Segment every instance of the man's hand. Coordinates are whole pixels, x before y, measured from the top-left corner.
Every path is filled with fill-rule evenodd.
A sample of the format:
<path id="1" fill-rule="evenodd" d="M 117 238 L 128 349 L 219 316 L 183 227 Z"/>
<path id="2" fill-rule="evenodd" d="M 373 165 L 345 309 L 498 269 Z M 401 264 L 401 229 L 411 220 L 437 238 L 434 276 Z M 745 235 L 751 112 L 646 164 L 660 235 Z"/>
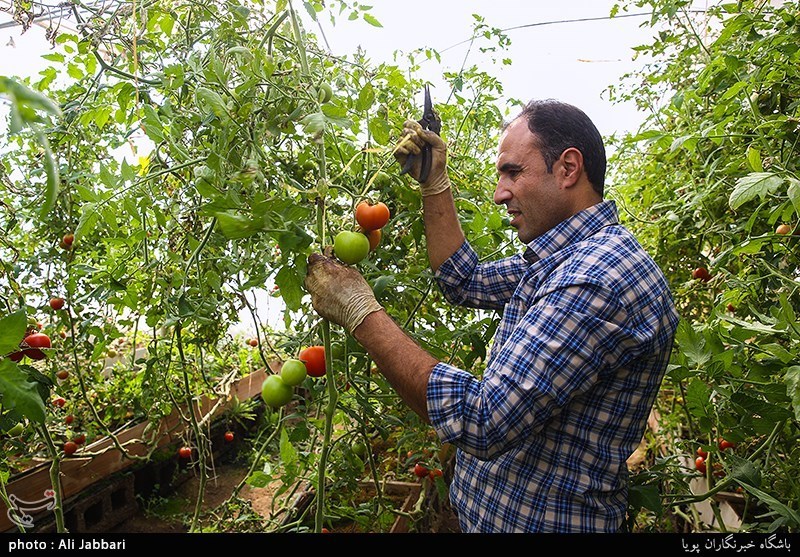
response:
<path id="1" fill-rule="evenodd" d="M 359 272 L 353 268 L 343 265 L 324 255 L 313 254 L 308 257 L 308 268 L 305 280 L 305 286 L 312 298 L 312 305 L 319 315 L 342 326 L 351 334 L 362 322 L 367 315 L 383 309 L 377 302 L 370 286 Z"/>
<path id="2" fill-rule="evenodd" d="M 447 146 L 440 136 L 429 130 L 424 130 L 418 122 L 413 120 L 407 120 L 404 124 L 402 136 L 395 149 L 394 154 L 397 161 L 404 167 L 408 155 L 416 155 L 414 162 L 409 172 L 412 177 L 419 182 L 421 167 L 421 156 L 422 148 L 426 145 L 431 145 L 432 160 L 430 173 L 426 181 L 420 184 L 420 189 L 423 196 L 435 195 L 444 191 L 450 187 L 450 183 L 446 168 L 447 154 Z"/>

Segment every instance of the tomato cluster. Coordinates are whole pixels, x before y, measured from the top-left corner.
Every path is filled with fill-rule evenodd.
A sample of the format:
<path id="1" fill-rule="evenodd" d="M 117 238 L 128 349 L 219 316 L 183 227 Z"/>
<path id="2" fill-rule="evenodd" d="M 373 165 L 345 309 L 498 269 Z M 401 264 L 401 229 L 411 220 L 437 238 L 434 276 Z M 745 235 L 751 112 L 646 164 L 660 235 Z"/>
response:
<path id="1" fill-rule="evenodd" d="M 341 261 L 348 264 L 356 264 L 362 260 L 372 251 L 376 249 L 380 242 L 382 237 L 381 229 L 387 224 L 390 218 L 390 212 L 386 203 L 380 202 L 373 204 L 365 200 L 357 204 L 355 211 L 355 218 L 359 228 L 358 232 L 348 231 L 341 231 L 334 237 L 334 252 Z"/>

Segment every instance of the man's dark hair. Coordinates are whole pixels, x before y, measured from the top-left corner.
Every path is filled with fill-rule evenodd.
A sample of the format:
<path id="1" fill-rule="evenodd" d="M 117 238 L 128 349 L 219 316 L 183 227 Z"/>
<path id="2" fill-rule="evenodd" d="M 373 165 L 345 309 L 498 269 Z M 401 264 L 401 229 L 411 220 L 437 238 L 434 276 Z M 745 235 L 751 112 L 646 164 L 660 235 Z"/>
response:
<path id="1" fill-rule="evenodd" d="M 555 100 L 531 100 L 516 118 L 526 118 L 529 131 L 537 138 L 538 146 L 543 156 L 548 172 L 552 173 L 554 163 L 567 148 L 576 148 L 581 152 L 588 178 L 596 192 L 603 196 L 605 175 L 607 162 L 605 149 L 602 137 L 595 125 L 583 111 L 572 105 Z"/>

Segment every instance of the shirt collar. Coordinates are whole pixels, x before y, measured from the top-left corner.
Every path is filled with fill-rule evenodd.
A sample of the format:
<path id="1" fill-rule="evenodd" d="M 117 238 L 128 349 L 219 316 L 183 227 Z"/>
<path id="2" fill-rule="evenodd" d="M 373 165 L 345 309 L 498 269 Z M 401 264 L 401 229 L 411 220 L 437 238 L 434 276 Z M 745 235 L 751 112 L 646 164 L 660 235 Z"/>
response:
<path id="1" fill-rule="evenodd" d="M 523 253 L 523 257 L 530 263 L 545 258 L 570 244 L 581 241 L 593 235 L 601 228 L 619 223 L 616 205 L 613 200 L 606 200 L 585 209 L 563 221 L 550 230 L 530 242 Z"/>

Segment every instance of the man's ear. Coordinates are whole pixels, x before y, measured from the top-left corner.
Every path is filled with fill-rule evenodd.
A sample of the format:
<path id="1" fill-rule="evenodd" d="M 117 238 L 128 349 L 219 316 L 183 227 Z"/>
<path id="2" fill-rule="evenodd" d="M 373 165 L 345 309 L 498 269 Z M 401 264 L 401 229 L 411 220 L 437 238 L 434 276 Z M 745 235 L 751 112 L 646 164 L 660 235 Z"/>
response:
<path id="1" fill-rule="evenodd" d="M 577 148 L 571 147 L 562 152 L 559 161 L 559 178 L 561 178 L 563 187 L 571 187 L 577 183 L 584 171 L 584 165 L 582 153 Z"/>

